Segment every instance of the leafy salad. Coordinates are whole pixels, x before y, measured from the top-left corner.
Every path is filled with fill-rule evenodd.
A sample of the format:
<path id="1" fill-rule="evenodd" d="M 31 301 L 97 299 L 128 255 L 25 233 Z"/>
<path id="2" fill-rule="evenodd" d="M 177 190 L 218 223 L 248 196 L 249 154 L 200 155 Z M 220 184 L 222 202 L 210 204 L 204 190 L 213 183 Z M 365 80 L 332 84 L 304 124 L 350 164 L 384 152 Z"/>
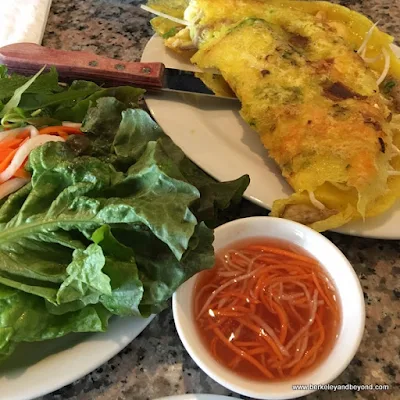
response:
<path id="1" fill-rule="evenodd" d="M 146 317 L 165 308 L 168 300 L 179 285 L 201 270 L 210 268 L 214 265 L 213 230 L 222 214 L 239 202 L 250 178 L 246 175 L 230 182 L 218 183 L 193 164 L 138 104 L 144 90 L 131 87 L 104 88 L 88 81 L 75 81 L 68 85 L 60 83 L 55 69 L 28 77 L 8 73 L 5 67 L 0 67 L 0 362 L 11 355 L 18 343 L 38 341 L 60 337 L 72 332 L 96 332 L 105 330 L 112 315 Z"/>

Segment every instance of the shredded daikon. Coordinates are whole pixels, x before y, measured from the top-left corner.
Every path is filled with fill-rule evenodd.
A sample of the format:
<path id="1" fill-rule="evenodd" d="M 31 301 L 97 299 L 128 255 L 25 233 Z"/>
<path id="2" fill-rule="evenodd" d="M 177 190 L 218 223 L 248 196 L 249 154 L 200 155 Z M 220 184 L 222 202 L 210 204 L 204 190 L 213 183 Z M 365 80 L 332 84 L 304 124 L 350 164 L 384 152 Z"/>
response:
<path id="1" fill-rule="evenodd" d="M 4 182 L 10 179 L 15 173 L 22 165 L 33 149 L 44 144 L 44 143 L 52 141 L 65 141 L 64 139 L 58 136 L 51 135 L 47 135 L 43 134 L 29 139 L 18 149 L 8 167 L 4 171 L 0 173 L 0 183 Z"/>
<path id="2" fill-rule="evenodd" d="M 10 180 L 1 184 L 0 185 L 0 200 L 9 195 L 15 192 L 29 182 L 29 179 L 21 178 L 14 178 Z"/>
<path id="3" fill-rule="evenodd" d="M 29 127 L 25 127 L 30 130 L 30 136 L 31 138 L 39 135 L 39 132 L 37 128 L 33 126 L 27 126 Z"/>
<path id="4" fill-rule="evenodd" d="M 316 313 L 318 306 L 318 291 L 314 289 L 314 292 L 310 311 L 310 315 L 307 324 L 300 329 L 285 346 L 288 351 L 289 351 L 291 346 L 296 342 L 298 338 L 302 336 L 309 328 L 313 323 L 315 318 Z"/>
<path id="5" fill-rule="evenodd" d="M 383 53 L 381 52 L 380 54 L 375 57 L 367 58 L 369 57 L 362 56 L 363 60 L 367 63 L 373 63 L 377 62 L 381 57 L 382 59 Z"/>
<path id="6" fill-rule="evenodd" d="M 140 5 L 142 9 L 151 13 L 170 20 L 185 26 L 189 25 L 190 24 L 186 21 L 182 19 L 176 18 L 167 14 L 163 13 L 152 8 L 144 5 Z"/>
<path id="7" fill-rule="evenodd" d="M 392 145 L 393 154 L 398 155 L 400 155 L 400 149 L 396 146 L 393 144 Z"/>
<path id="8" fill-rule="evenodd" d="M 374 28 L 378 25 L 379 21 L 377 21 L 369 30 L 366 35 L 360 47 L 357 51 L 357 54 L 362 55 L 362 53 L 367 46 L 368 43 L 372 35 Z"/>
<path id="9" fill-rule="evenodd" d="M 389 71 L 390 67 L 390 55 L 387 49 L 383 47 L 382 52 L 383 54 L 385 59 L 385 63 L 384 68 L 381 75 L 377 81 L 377 84 L 378 86 L 383 82 L 387 75 Z"/>
<path id="10" fill-rule="evenodd" d="M 324 210 L 325 208 L 325 206 L 319 201 L 315 198 L 314 192 L 310 191 L 309 192 L 309 196 L 310 200 L 313 205 L 314 206 L 320 210 Z"/>
<path id="11" fill-rule="evenodd" d="M 6 139 L 14 138 L 15 137 L 22 132 L 26 130 L 26 128 L 15 128 L 17 129 L 7 130 L 0 132 L 0 142 L 1 142 Z"/>
<path id="12" fill-rule="evenodd" d="M 76 123 L 67 121 L 63 121 L 62 124 L 62 126 L 71 127 L 80 129 L 82 125 L 82 123 Z"/>
<path id="13" fill-rule="evenodd" d="M 1 142 L 6 139 L 16 138 L 19 134 L 25 131 L 29 130 L 30 134 L 31 137 L 35 136 L 39 134 L 38 130 L 33 126 L 29 125 L 29 126 L 4 131 L 0 132 L 0 142 Z"/>
<path id="14" fill-rule="evenodd" d="M 365 47 L 361 53 L 360 56 L 364 59 L 366 55 L 367 47 Z"/>
<path id="15" fill-rule="evenodd" d="M 271 326 L 268 325 L 262 318 L 255 314 L 250 313 L 249 317 L 252 319 L 257 323 L 258 323 L 261 328 L 260 331 L 260 335 L 265 336 L 269 335 L 275 344 L 278 348 L 280 352 L 283 356 L 289 357 L 289 353 L 287 349 L 285 347 L 280 341 Z"/>

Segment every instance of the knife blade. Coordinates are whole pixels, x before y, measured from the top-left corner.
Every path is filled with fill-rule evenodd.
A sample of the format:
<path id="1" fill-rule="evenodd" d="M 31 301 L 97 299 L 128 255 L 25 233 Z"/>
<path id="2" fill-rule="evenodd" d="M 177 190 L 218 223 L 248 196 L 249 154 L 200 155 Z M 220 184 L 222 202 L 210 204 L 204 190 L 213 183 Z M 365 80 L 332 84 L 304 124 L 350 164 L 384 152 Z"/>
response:
<path id="1" fill-rule="evenodd" d="M 9 45 L 0 48 L 0 64 L 6 65 L 10 71 L 26 75 L 34 74 L 45 65 L 49 68 L 55 66 L 61 79 L 71 81 L 75 79 L 81 79 L 92 80 L 105 86 L 130 85 L 142 88 L 151 92 L 170 91 L 180 93 L 187 93 L 232 99 L 232 97 L 216 96 L 200 79 L 196 77 L 194 72 L 168 68 L 162 63 L 127 62 L 105 57 L 98 56 L 89 52 L 57 50 L 48 48 L 32 43 L 18 43 Z"/>

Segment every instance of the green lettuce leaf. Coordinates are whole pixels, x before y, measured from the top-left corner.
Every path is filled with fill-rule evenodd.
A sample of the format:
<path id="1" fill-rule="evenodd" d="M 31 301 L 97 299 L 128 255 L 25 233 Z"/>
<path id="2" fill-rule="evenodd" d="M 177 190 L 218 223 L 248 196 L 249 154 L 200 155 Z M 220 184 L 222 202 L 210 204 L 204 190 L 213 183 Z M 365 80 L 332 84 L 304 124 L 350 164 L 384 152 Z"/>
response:
<path id="1" fill-rule="evenodd" d="M 105 331 L 108 325 L 108 320 L 111 315 L 101 304 L 88 306 L 80 310 L 59 316 L 50 314 L 47 310 L 45 302 L 42 298 L 17 290 L 8 287 L 0 284 L 0 361 L 8 357 L 15 348 L 16 344 L 20 342 L 32 342 L 57 338 L 73 332 L 94 332 Z"/>
<path id="2" fill-rule="evenodd" d="M 90 244 L 86 250 L 74 250 L 72 262 L 68 266 L 66 270 L 67 276 L 61 285 L 57 293 L 57 303 L 60 304 L 80 300 L 84 303 L 88 304 L 93 303 L 97 303 L 100 295 L 111 295 L 111 289 L 110 278 L 102 272 L 105 262 L 105 258 L 101 247 L 96 244 Z M 93 302 L 93 297 L 98 298 Z M 91 300 L 87 301 L 88 297 Z"/>
<path id="3" fill-rule="evenodd" d="M 55 68 L 53 66 L 49 72 L 40 74 L 25 91 L 26 94 L 31 93 L 36 93 L 48 94 L 63 91 L 63 88 L 59 85 L 58 78 L 58 74 Z M 12 74 L 8 76 L 6 67 L 0 64 L 0 100 L 5 100 L 11 98 L 16 90 L 27 83 L 30 78 L 19 74 Z"/>
<path id="4" fill-rule="evenodd" d="M 129 109 L 122 112 L 122 119 L 118 129 L 114 135 L 113 146 L 114 151 L 121 163 L 128 164 L 134 163 L 144 152 L 149 141 L 155 141 L 163 136 L 163 132 L 159 126 L 152 120 L 148 113 L 140 109 Z"/>
<path id="5" fill-rule="evenodd" d="M 101 303 L 110 311 L 114 314 L 122 316 L 135 315 L 140 315 L 139 305 L 143 297 L 143 283 L 139 278 L 139 274 L 134 255 L 133 249 L 120 243 L 113 235 L 110 227 L 106 225 L 95 231 L 92 237 L 93 241 L 101 246 L 105 255 L 105 264 L 104 271 L 111 279 L 112 295 L 101 295 Z"/>
<path id="6" fill-rule="evenodd" d="M 59 84 L 57 71 L 52 67 L 48 73 L 39 73 L 31 78 L 16 74 L 8 74 L 6 67 L 0 65 L 0 116 L 4 117 L 2 123 L 4 127 L 17 127 L 29 124 L 39 127 L 46 125 L 59 125 L 63 121 L 82 122 L 89 108 L 99 99 L 105 97 L 112 97 L 124 103 L 126 107 L 134 108 L 138 107 L 138 102 L 145 90 L 127 86 L 104 88 L 92 82 L 80 80 L 74 81 L 71 85 Z"/>
<path id="7" fill-rule="evenodd" d="M 92 94 L 84 99 L 77 101 L 71 106 L 68 104 L 62 104 L 54 113 L 52 116 L 60 120 L 76 122 L 82 122 L 92 104 L 96 104 L 96 101 L 101 98 L 110 97 L 114 98 L 125 105 L 127 107 L 134 108 L 138 107 L 139 98 L 144 94 L 144 90 L 128 86 L 106 88 L 102 88 L 96 85 L 98 89 Z M 82 86 L 84 84 L 80 81 Z M 118 125 L 114 127 L 117 129 Z"/>
<path id="8" fill-rule="evenodd" d="M 160 142 L 164 150 L 169 157 L 175 160 L 187 181 L 199 189 L 200 193 L 200 198 L 193 204 L 191 208 L 198 221 L 204 221 L 208 227 L 213 228 L 233 217 L 237 211 L 237 207 L 241 202 L 243 194 L 250 182 L 249 176 L 245 175 L 233 181 L 221 182 L 217 182 L 198 167 L 188 158 L 178 146 L 176 146 L 170 138 L 165 136 Z"/>
<path id="9" fill-rule="evenodd" d="M 4 65 L 0 65 L 0 79 L 3 79 L 8 77 L 8 68 Z M 10 96 L 11 98 L 13 91 L 14 93 L 15 88 L 14 88 L 11 93 Z M 20 86 L 22 85 L 18 85 L 18 87 Z"/>
<path id="10" fill-rule="evenodd" d="M 60 107 L 62 104 L 70 105 L 74 102 L 82 100 L 99 90 L 93 87 L 87 87 L 89 88 L 76 89 L 72 89 L 62 92 L 49 94 L 45 93 L 41 94 L 28 94 L 22 98 L 19 104 L 19 107 L 27 111 L 33 111 L 39 109 Z"/>
<path id="11" fill-rule="evenodd" d="M 181 284 L 194 275 L 202 270 L 210 268 L 214 265 L 214 254 L 212 245 L 214 237 L 213 232 L 202 223 L 197 225 L 194 233 L 190 240 L 187 250 L 180 261 L 177 260 L 165 244 L 154 236 L 149 229 L 137 226 L 129 229 L 121 229 L 117 227 L 113 231 L 116 238 L 122 243 L 129 246 L 133 249 L 139 271 L 139 275 L 144 287 L 143 299 L 140 304 L 140 311 L 143 316 L 147 316 L 151 314 L 160 312 L 167 307 L 167 301 Z M 153 254 L 157 254 L 156 258 Z"/>
<path id="12" fill-rule="evenodd" d="M 98 157 L 99 156 L 109 156 L 112 152 L 112 144 L 122 119 L 121 113 L 126 110 L 127 106 L 115 98 L 111 97 L 97 99 L 96 106 L 89 109 L 82 125 L 81 130 L 87 134 L 87 136 L 91 141 L 91 155 Z"/>
<path id="13" fill-rule="evenodd" d="M 40 70 L 32 77 L 21 86 L 16 89 L 15 90 L 12 97 L 11 98 L 4 106 L 0 112 L 0 117 L 2 117 L 11 110 L 19 105 L 22 96 L 25 91 L 29 89 L 29 88 L 34 82 L 40 74 L 41 74 L 45 67 L 44 67 Z"/>
<path id="14" fill-rule="evenodd" d="M 83 238 L 89 238 L 96 229 L 105 224 L 137 224 L 147 226 L 155 236 L 167 244 L 177 259 L 181 258 L 193 233 L 197 222 L 189 207 L 199 196 L 197 189 L 191 185 L 179 179 L 179 171 L 168 159 L 157 142 L 149 142 L 147 150 L 138 161 L 125 174 L 118 172 L 110 165 L 92 157 L 84 157 L 72 158 L 63 144 L 52 142 L 36 149 L 31 154 L 29 167 L 32 172 L 32 188 L 16 215 L 12 216 L 7 210 L 10 205 L 5 203 L 0 210 L 0 263 L 0 276 L 11 274 L 19 277 L 18 282 L 25 283 L 24 278 L 34 279 L 32 286 L 38 287 L 36 280 L 58 283 L 62 280 L 74 250 L 84 245 Z M 7 220 L 6 215 L 12 219 Z"/>
<path id="15" fill-rule="evenodd" d="M 76 152 L 77 141 L 47 143 L 31 152 L 26 168 L 32 175 L 31 182 L 15 193 L 0 201 L 0 360 L 9 356 L 18 342 L 44 340 L 75 332 L 104 331 L 110 315 L 144 317 L 164 309 L 173 293 L 180 285 L 199 271 L 213 267 L 214 261 L 212 228 L 237 204 L 249 182 L 247 176 L 225 183 L 218 183 L 193 164 L 143 110 L 134 108 L 142 90 L 117 88 L 104 89 L 91 82 L 77 81 L 60 92 L 24 93 L 15 113 L 25 118 L 29 113 L 26 107 L 44 107 L 40 115 L 31 118 L 57 118 L 82 121 L 85 134 L 81 139 L 89 143 L 83 151 Z M 19 320 L 24 309 L 24 321 Z"/>

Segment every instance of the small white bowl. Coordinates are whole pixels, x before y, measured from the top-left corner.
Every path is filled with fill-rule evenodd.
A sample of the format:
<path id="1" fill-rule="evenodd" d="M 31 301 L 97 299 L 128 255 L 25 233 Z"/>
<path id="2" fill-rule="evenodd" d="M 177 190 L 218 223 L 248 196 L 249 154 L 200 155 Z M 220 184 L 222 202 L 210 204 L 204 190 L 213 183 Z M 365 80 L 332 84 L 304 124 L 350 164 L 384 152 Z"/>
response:
<path id="1" fill-rule="evenodd" d="M 220 384 L 237 393 L 257 399 L 289 399 L 301 397 L 316 390 L 293 390 L 291 385 L 328 384 L 344 371 L 356 353 L 363 335 L 365 319 L 365 307 L 363 293 L 358 279 L 351 265 L 338 248 L 322 235 L 303 225 L 287 220 L 269 217 L 252 217 L 237 220 L 218 227 L 215 231 L 214 247 L 216 252 L 239 240 L 250 238 L 270 238 L 281 239 L 292 243 L 304 249 L 321 263 L 332 279 L 337 290 L 341 308 L 342 321 L 334 347 L 324 361 L 308 372 L 282 382 L 263 382 L 250 380 L 240 376 L 226 368 L 216 361 L 204 345 L 195 325 L 193 313 L 193 293 L 197 276 L 192 277 L 177 290 L 173 297 L 173 313 L 176 327 L 181 340 L 191 357 L 204 372 Z"/>

